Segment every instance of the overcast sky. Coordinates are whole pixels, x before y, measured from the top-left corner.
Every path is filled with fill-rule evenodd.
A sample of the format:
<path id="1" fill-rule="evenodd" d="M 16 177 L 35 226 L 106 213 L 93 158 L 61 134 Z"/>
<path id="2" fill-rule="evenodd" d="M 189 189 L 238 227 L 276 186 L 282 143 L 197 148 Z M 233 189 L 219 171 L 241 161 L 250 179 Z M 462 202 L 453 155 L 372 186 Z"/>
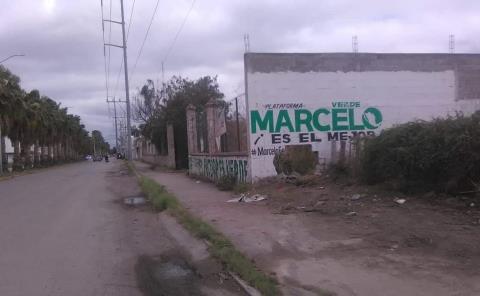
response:
<path id="1" fill-rule="evenodd" d="M 176 34 L 192 4 L 192 0 L 160 0 L 157 13 L 135 71 L 133 69 L 157 0 L 135 0 L 128 44 L 128 58 L 132 96 L 146 79 L 161 80 L 161 62 L 165 59 L 165 77 L 180 75 L 193 79 L 205 75 L 218 76 L 221 89 L 229 99 L 243 92 L 243 33 L 250 33 L 250 51 L 269 52 L 348 52 L 352 50 L 352 35 L 358 35 L 359 52 L 448 52 L 448 35 L 455 34 L 457 52 L 475 53 L 480 51 L 480 0 L 404 0 L 400 1 L 368 0 L 197 0 L 170 54 L 166 56 Z M 88 129 L 100 129 L 113 144 L 113 125 L 107 108 L 100 0 L 0 0 L 0 60 L 12 54 L 26 54 L 3 63 L 21 78 L 25 90 L 35 89 L 69 107 L 70 112 L 81 116 Z M 123 73 L 117 81 L 121 58 L 121 49 L 111 48 L 108 87 L 110 94 L 124 98 Z M 104 18 L 110 18 L 110 2 L 112 19 L 118 20 L 120 16 L 120 0 L 104 0 Z M 121 41 L 120 25 L 111 25 L 105 24 L 105 38 L 119 45 Z M 128 24 L 134 0 L 124 0 L 126 19 Z"/>

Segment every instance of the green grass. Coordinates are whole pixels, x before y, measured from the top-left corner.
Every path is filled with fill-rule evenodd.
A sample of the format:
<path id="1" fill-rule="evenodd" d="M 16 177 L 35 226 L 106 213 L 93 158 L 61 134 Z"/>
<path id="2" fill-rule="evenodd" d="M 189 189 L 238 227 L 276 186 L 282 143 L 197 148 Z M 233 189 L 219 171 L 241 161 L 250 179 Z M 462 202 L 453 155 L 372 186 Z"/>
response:
<path id="1" fill-rule="evenodd" d="M 136 173 L 133 163 L 129 162 L 131 161 L 126 160 L 124 161 L 128 170 L 129 174 L 134 175 L 136 175 Z"/>
<path id="2" fill-rule="evenodd" d="M 148 199 L 151 203 L 155 211 L 164 211 L 162 210 L 177 208 L 179 205 L 177 199 L 164 188 L 164 186 L 160 185 L 151 179 L 140 175 L 139 183 L 142 190 L 146 195 Z"/>
<path id="3" fill-rule="evenodd" d="M 144 176 L 140 176 L 139 181 L 141 188 L 151 202 L 155 211 L 162 211 L 166 210 L 182 225 L 197 238 L 206 240 L 209 244 L 209 252 L 216 258 L 220 260 L 227 269 L 238 274 L 241 278 L 260 291 L 262 294 L 267 296 L 280 294 L 277 283 L 274 279 L 265 274 L 257 268 L 253 262 L 235 248 L 231 241 L 209 224 L 194 216 L 186 209 L 181 205 L 175 196 L 167 191 L 164 187 L 153 180 Z"/>

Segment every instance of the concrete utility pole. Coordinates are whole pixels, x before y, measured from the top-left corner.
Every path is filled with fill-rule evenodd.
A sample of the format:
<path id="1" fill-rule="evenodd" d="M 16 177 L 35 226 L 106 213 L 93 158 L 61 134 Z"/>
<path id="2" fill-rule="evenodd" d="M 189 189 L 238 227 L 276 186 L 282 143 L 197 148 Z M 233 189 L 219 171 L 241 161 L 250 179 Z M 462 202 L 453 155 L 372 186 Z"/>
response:
<path id="1" fill-rule="evenodd" d="M 95 138 L 93 134 L 92 135 L 93 149 L 93 157 L 97 156 L 96 155 L 96 151 Z"/>
<path id="2" fill-rule="evenodd" d="M 0 127 L 0 176 L 3 175 L 3 149 L 2 145 L 3 141 L 2 142 L 3 138 L 2 139 L 1 125 Z"/>
<path id="3" fill-rule="evenodd" d="M 123 43 L 124 61 L 125 83 L 126 100 L 127 124 L 127 159 L 132 161 L 132 150 L 131 127 L 131 119 L 130 121 L 131 115 L 129 95 L 129 88 L 128 69 L 127 56 L 126 37 L 125 30 L 124 11 L 123 0 L 120 0 L 121 6 L 122 27 Z"/>
<path id="4" fill-rule="evenodd" d="M 126 39 L 125 28 L 124 13 L 124 9 L 123 0 L 120 0 L 121 12 L 121 22 L 110 20 L 102 20 L 107 21 L 111 23 L 120 24 L 122 28 L 123 45 L 121 46 L 113 44 L 104 44 L 107 46 L 112 46 L 124 49 L 123 50 L 124 58 L 125 89 L 126 94 L 125 98 L 126 102 L 127 124 L 127 159 L 132 161 L 132 151 L 131 128 L 131 112 L 129 94 L 129 86 L 128 69 L 127 52 Z"/>
<path id="5" fill-rule="evenodd" d="M 116 151 L 118 151 L 118 134 L 117 117 L 116 108 L 116 104 L 115 97 L 113 101 L 114 107 L 114 115 L 115 131 L 116 146 Z"/>
<path id="6" fill-rule="evenodd" d="M 118 100 L 114 97 L 113 96 L 113 100 L 109 100 L 107 97 L 107 103 L 113 103 L 114 109 L 114 116 L 115 134 L 115 138 L 116 142 L 115 146 L 118 153 L 119 150 L 118 129 L 117 119 L 119 118 L 117 115 L 116 103 L 123 103 L 126 101 Z"/>
<path id="7" fill-rule="evenodd" d="M 352 36 L 352 52 L 354 53 L 358 53 L 358 36 L 354 35 L 356 36 Z"/>
<path id="8" fill-rule="evenodd" d="M 249 34 L 244 34 L 244 45 L 245 49 L 244 49 L 246 53 L 249 52 L 250 52 L 250 41 Z"/>
<path id="9" fill-rule="evenodd" d="M 455 52 L 455 35 L 451 34 L 450 36 L 449 34 L 449 52 L 450 54 L 454 54 Z"/>

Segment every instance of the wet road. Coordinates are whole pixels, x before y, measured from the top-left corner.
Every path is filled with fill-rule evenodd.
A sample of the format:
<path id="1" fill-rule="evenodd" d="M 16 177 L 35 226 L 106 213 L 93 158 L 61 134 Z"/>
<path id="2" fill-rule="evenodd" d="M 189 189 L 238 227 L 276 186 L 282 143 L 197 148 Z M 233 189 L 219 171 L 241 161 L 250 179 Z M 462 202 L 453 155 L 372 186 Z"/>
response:
<path id="1" fill-rule="evenodd" d="M 162 230 L 147 221 L 143 221 L 152 227 L 135 227 L 136 221 L 150 218 L 134 216 L 114 201 L 120 198 L 113 193 L 108 175 L 110 170 L 119 163 L 103 163 L 82 162 L 45 170 L 32 174 L 0 182 L 0 296 L 17 296 L 35 295 L 39 296 L 90 295 L 127 295 L 131 296 L 140 295 L 135 282 L 134 265 L 139 254 L 149 251 L 143 249 L 139 239 L 146 236 L 162 237 Z M 159 239 L 159 241 L 151 240 L 149 246 L 157 252 L 170 248 L 168 241 Z"/>

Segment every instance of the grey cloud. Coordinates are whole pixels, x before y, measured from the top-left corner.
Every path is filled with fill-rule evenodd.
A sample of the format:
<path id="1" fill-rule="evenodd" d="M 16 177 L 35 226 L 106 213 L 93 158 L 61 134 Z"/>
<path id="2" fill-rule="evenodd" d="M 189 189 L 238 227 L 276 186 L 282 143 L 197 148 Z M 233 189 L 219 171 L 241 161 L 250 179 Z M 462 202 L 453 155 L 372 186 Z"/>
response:
<path id="1" fill-rule="evenodd" d="M 194 79 L 201 75 L 217 75 L 222 89 L 228 99 L 243 91 L 243 33 L 250 33 L 251 51 L 351 51 L 351 35 L 358 35 L 360 51 L 391 52 L 446 52 L 448 48 L 448 34 L 455 33 L 457 42 L 457 52 L 478 52 L 480 45 L 476 38 L 480 33 L 480 2 L 471 0 L 411 0 L 395 1 L 373 0 L 358 1 L 348 0 L 265 0 L 261 1 L 245 0 L 197 0 L 195 7 L 165 65 L 166 77 L 178 74 Z M 26 89 L 37 88 L 44 94 L 62 102 L 62 105 L 74 107 L 69 111 L 81 115 L 84 123 L 90 128 L 100 129 L 107 135 L 114 135 L 105 102 L 105 82 L 100 13 L 100 0 L 48 0 L 56 4 L 50 12 L 45 9 L 46 0 L 3 0 L 0 12 L 0 57 L 23 51 L 27 56 L 9 61 L 5 64 L 22 78 L 22 84 Z M 143 52 L 131 81 L 132 95 L 147 78 L 161 78 L 161 63 L 190 4 L 190 0 L 169 0 L 160 2 L 159 10 Z M 128 59 L 131 72 L 156 0 L 137 1 L 128 44 Z M 121 61 L 121 50 L 111 47 L 110 80 L 110 95 L 112 95 Z M 118 26 L 112 25 L 112 43 L 119 43 L 121 35 Z M 113 0 L 112 19 L 119 19 L 119 0 Z M 115 95 L 123 98 L 123 75 L 121 75 Z M 127 19 L 132 1 L 125 0 Z M 106 19 L 110 16 L 106 6 Z M 110 26 L 106 24 L 107 36 Z"/>

